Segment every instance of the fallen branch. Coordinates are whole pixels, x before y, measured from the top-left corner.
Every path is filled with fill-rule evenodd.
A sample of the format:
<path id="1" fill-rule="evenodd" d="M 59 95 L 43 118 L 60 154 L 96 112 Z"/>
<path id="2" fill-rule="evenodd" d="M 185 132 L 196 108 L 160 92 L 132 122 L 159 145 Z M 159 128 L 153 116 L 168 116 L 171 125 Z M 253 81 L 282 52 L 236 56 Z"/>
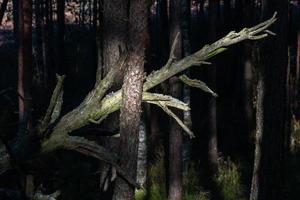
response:
<path id="1" fill-rule="evenodd" d="M 61 94 L 62 89 L 63 85 L 63 82 L 65 78 L 65 76 L 62 76 L 56 75 L 57 81 L 57 83 L 52 95 L 48 108 L 45 115 L 43 119 L 40 123 L 37 128 L 37 133 L 40 137 L 43 134 L 48 127 L 51 121 L 51 117 L 53 113 L 55 107 L 56 107 L 59 97 Z"/>
<path id="2" fill-rule="evenodd" d="M 72 149 L 115 165 L 116 168 L 119 174 L 123 173 L 116 163 L 114 159 L 110 160 L 110 153 L 102 149 L 91 141 L 87 141 L 83 138 L 76 138 L 68 136 L 69 133 L 89 124 L 92 121 L 97 121 L 102 118 L 119 109 L 121 101 L 121 90 L 104 96 L 113 83 L 117 73 L 126 65 L 127 56 L 124 56 L 119 63 L 119 69 L 116 67 L 112 68 L 108 73 L 95 87 L 86 97 L 82 103 L 76 108 L 62 117 L 53 130 L 49 138 L 44 138 L 41 143 L 41 152 L 44 153 L 51 152 L 57 149 Z M 200 66 L 204 64 L 209 64 L 206 60 L 226 50 L 228 46 L 232 45 L 245 40 L 255 40 L 267 37 L 271 32 L 266 29 L 276 21 L 276 12 L 273 17 L 270 19 L 249 29 L 244 29 L 237 33 L 235 32 L 231 32 L 223 38 L 210 45 L 206 45 L 202 49 L 191 55 L 176 62 L 172 55 L 171 55 L 166 65 L 159 70 L 154 72 L 147 76 L 146 81 L 143 87 L 143 91 L 146 92 L 171 77 L 187 69 L 192 66 Z M 181 126 L 191 137 L 193 136 L 192 132 L 188 129 L 187 130 L 182 122 Z M 168 114 L 172 115 L 166 104 L 162 107 Z M 162 106 L 164 101 L 158 101 Z M 178 40 L 178 36 L 175 42 L 175 45 Z M 175 101 L 168 101 L 173 103 Z"/>

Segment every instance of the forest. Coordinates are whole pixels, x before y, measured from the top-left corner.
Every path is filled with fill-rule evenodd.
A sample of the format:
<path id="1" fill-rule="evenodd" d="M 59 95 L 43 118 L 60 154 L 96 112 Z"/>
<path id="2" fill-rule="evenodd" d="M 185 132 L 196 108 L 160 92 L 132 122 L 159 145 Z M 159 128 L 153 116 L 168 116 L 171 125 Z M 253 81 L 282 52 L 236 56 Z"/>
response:
<path id="1" fill-rule="evenodd" d="M 295 200 L 299 199 L 300 173 L 300 0 L 0 0 L 0 200 Z"/>

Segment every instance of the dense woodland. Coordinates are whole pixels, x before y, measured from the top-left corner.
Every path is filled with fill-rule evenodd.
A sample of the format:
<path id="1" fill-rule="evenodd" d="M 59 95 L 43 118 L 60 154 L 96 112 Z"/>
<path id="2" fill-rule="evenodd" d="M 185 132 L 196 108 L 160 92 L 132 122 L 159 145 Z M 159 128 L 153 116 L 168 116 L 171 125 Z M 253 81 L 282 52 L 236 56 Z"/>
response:
<path id="1" fill-rule="evenodd" d="M 300 175 L 300 1 L 294 0 L 20 0 L 0 0 L 0 200 L 148 200 L 299 200 Z"/>

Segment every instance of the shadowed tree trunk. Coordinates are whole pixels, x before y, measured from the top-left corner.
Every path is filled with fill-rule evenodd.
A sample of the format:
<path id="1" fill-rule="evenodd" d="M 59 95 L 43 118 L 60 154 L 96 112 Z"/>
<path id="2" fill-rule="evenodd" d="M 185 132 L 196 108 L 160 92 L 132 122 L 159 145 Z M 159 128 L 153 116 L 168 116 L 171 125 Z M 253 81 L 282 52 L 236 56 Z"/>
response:
<path id="1" fill-rule="evenodd" d="M 19 25 L 17 24 L 19 24 L 18 19 L 19 21 L 19 0 L 13 0 L 13 19 L 14 31 L 14 35 L 17 42 L 18 42 L 18 29 Z"/>
<path id="2" fill-rule="evenodd" d="M 103 33 L 103 40 L 102 38 L 103 46 L 103 75 L 107 74 L 108 71 L 112 68 L 117 67 L 116 65 L 121 56 L 122 53 L 125 53 L 126 49 L 126 44 L 128 36 L 127 32 L 128 28 L 128 6 L 129 4 L 127 0 L 103 0 L 103 29 L 102 27 Z M 122 82 L 121 74 L 118 78 L 117 84 L 120 85 Z"/>
<path id="3" fill-rule="evenodd" d="M 253 112 L 253 84 L 252 86 L 253 78 L 253 70 L 252 47 L 252 43 L 247 41 L 244 45 L 244 53 L 243 57 L 244 63 L 242 67 L 243 77 L 242 89 L 242 93 L 244 94 L 242 98 L 243 106 L 243 113 L 245 113 L 246 114 L 245 119 L 245 128 L 246 130 L 244 131 L 247 135 L 246 139 L 250 133 L 253 129 L 254 124 L 253 117 L 254 117 Z M 254 8 L 254 2 L 251 0 L 243 0 L 242 3 L 243 22 L 243 26 L 250 26 L 252 23 Z"/>
<path id="4" fill-rule="evenodd" d="M 300 88 L 299 90 L 300 84 L 300 0 L 298 0 L 298 11 L 299 9 L 298 14 L 299 12 L 298 17 L 298 33 L 297 52 L 297 56 L 296 77 L 295 85 L 297 89 L 296 90 L 296 94 L 297 98 L 300 98 Z"/>
<path id="5" fill-rule="evenodd" d="M 172 118 L 170 119 L 169 140 L 169 148 L 168 177 L 168 200 L 182 200 L 182 131 L 176 121 Z M 170 35 L 169 44 L 172 45 L 178 33 L 179 35 L 179 40 L 174 50 L 174 56 L 176 60 L 182 58 L 182 34 L 181 24 L 182 20 L 181 0 L 169 0 L 169 27 Z M 170 86 L 170 95 L 181 100 L 182 96 L 182 85 L 177 77 L 172 77 L 169 82 Z M 176 110 L 175 114 L 181 118 L 183 117 L 181 111 Z"/>
<path id="6" fill-rule="evenodd" d="M 286 136 L 287 108 L 287 68 L 288 64 L 287 55 L 287 29 L 288 1 L 276 0 L 262 0 L 262 19 L 272 15 L 273 11 L 278 11 L 278 20 L 275 26 L 274 31 L 278 36 L 265 40 L 259 48 L 257 93 L 256 116 L 256 138 L 255 157 L 250 198 L 252 200 L 280 200 L 285 199 L 284 192 L 284 173 L 286 146 Z"/>
<path id="7" fill-rule="evenodd" d="M 131 176 L 135 181 L 136 177 L 138 148 L 140 119 L 141 113 L 141 105 L 143 88 L 144 74 L 145 52 L 149 38 L 148 33 L 148 9 L 146 1 L 132 0 L 130 1 L 129 18 L 129 55 L 128 66 L 125 73 L 122 91 L 122 98 L 120 118 L 120 146 L 119 151 L 120 161 L 120 165 L 128 174 L 130 178 Z M 129 200 L 134 199 L 135 188 L 128 184 L 125 180 L 118 178 L 116 182 L 113 199 L 118 200 Z"/>
<path id="8" fill-rule="evenodd" d="M 215 168 L 218 162 L 218 151 L 217 130 L 217 109 L 216 98 L 212 96 L 209 96 L 209 112 L 209 126 L 208 130 L 209 138 L 209 144 L 208 148 L 209 160 L 211 164 L 212 164 Z M 218 12 L 219 2 L 218 0 L 209 0 L 209 33 L 210 37 L 209 38 L 210 42 L 216 40 L 217 36 L 217 25 L 218 21 L 217 16 Z M 215 65 L 210 67 L 208 72 L 209 80 L 209 85 L 212 90 L 215 91 L 216 87 L 216 65 L 214 64 Z"/>
<path id="9" fill-rule="evenodd" d="M 30 0 L 19 1 L 19 38 L 18 61 L 18 92 L 20 96 L 19 99 L 19 119 L 20 123 L 23 122 L 26 113 L 29 115 L 31 111 L 31 96 L 30 92 L 32 77 L 32 1 Z M 30 129 L 29 124 L 25 127 Z"/>
<path id="10" fill-rule="evenodd" d="M 56 73 L 63 74 L 65 74 L 66 69 L 65 71 L 64 58 L 64 41 L 65 23 L 65 0 L 57 0 L 57 16 L 58 30 L 57 34 L 58 38 L 57 53 L 56 69 Z"/>

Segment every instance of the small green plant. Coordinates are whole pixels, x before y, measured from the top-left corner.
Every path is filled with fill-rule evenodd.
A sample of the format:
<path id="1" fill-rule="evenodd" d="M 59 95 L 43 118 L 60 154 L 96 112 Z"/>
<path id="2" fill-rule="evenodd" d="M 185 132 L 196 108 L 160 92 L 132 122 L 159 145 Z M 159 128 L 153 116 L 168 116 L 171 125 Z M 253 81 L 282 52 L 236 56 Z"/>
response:
<path id="1" fill-rule="evenodd" d="M 228 160 L 221 160 L 218 165 L 217 173 L 215 177 L 215 180 L 220 190 L 222 195 L 225 200 L 244 200 L 246 199 L 243 193 L 243 188 L 240 181 L 241 177 L 238 166 L 228 158 L 226 159 Z"/>
<path id="2" fill-rule="evenodd" d="M 200 182 L 199 173 L 197 172 L 196 165 L 193 163 L 192 162 L 188 169 L 187 173 L 184 174 L 183 179 L 183 200 L 209 200 L 209 194 L 208 192 L 204 192 L 200 184 Z"/>

